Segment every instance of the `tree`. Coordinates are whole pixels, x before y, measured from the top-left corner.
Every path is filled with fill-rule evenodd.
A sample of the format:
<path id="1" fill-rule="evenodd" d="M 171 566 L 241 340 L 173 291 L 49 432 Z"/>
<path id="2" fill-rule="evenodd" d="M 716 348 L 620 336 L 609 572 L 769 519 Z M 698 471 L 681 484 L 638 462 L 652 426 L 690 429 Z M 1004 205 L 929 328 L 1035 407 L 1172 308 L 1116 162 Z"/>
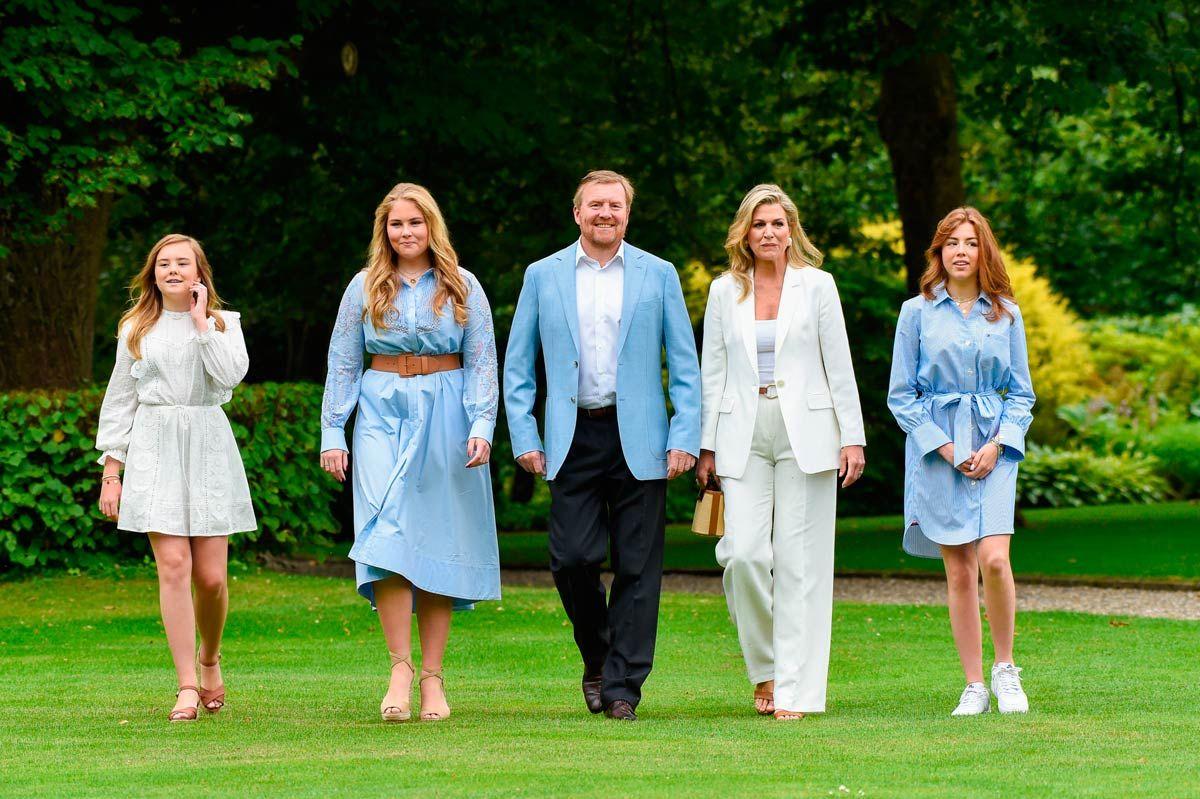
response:
<path id="1" fill-rule="evenodd" d="M 114 199 L 131 188 L 160 185 L 171 194 L 187 194 L 191 189 L 177 180 L 176 170 L 181 160 L 220 148 L 242 146 L 238 132 L 251 118 L 229 99 L 238 90 L 265 87 L 287 64 L 283 42 L 230 36 L 220 44 L 192 42 L 169 36 L 170 16 L 146 16 L 135 7 L 105 2 L 45 3 L 19 0 L 0 7 L 0 153 L 0 269 L 3 275 L 0 314 L 6 325 L 4 358 L 0 358 L 0 388 L 75 386 L 91 377 L 93 329 L 96 289 Z"/>

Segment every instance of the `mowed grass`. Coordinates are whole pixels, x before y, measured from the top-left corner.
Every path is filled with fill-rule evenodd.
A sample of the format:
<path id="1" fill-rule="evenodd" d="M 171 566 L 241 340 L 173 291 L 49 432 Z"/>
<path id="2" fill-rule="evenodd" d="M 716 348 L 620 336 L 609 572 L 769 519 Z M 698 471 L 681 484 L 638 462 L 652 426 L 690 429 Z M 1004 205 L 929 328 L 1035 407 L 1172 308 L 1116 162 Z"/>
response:
<path id="1" fill-rule="evenodd" d="M 1022 613 L 1017 648 L 1034 710 L 1026 716 L 948 717 L 962 683 L 943 608 L 836 606 L 828 713 L 788 725 L 754 716 L 735 635 L 720 596 L 669 594 L 663 598 L 657 661 L 635 725 L 587 715 L 578 691 L 579 663 L 557 596 L 550 590 L 510 588 L 502 600 L 456 616 L 445 673 L 454 716 L 444 723 L 382 724 L 376 714 L 389 663 L 376 618 L 346 580 L 249 572 L 232 582 L 232 613 L 224 650 L 230 705 L 219 715 L 181 726 L 165 722 L 174 687 L 151 578 L 109 579 L 58 577 L 0 583 L 0 794 L 7 796 L 178 796 L 195 791 L 218 796 L 531 796 L 990 797 L 1197 796 L 1200 789 L 1195 763 L 1200 685 L 1192 678 L 1200 624 L 1060 613 Z"/>
<path id="2" fill-rule="evenodd" d="M 1016 530 L 1011 548 L 1014 570 L 1019 577 L 1056 577 L 1081 579 L 1118 579 L 1172 582 L 1200 580 L 1200 504 L 1191 501 L 1152 505 L 1133 505 L 1031 510 L 1026 513 L 1028 527 Z M 902 521 L 900 516 L 846 518 L 837 520 L 836 567 L 840 572 L 942 573 L 942 561 L 910 557 L 901 550 Z M 668 527 L 665 569 L 717 570 L 713 540 L 696 535 L 684 526 Z M 507 566 L 545 567 L 548 559 L 545 533 L 501 534 L 501 561 Z"/>

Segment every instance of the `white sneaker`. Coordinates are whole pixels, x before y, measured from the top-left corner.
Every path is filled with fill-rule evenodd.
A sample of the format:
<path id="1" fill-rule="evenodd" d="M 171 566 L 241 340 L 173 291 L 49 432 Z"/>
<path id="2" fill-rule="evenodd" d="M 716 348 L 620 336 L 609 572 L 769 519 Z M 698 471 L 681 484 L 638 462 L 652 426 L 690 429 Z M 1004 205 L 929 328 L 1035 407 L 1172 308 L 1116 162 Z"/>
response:
<path id="1" fill-rule="evenodd" d="M 1019 674 L 1021 669 L 1010 663 L 998 662 L 992 667 L 991 690 L 996 697 L 999 713 L 1023 713 L 1028 712 L 1029 706 L 1028 699 L 1022 687 Z"/>
<path id="2" fill-rule="evenodd" d="M 960 697 L 959 703 L 951 716 L 967 716 L 976 715 L 988 712 L 989 708 L 989 697 L 987 687 L 981 682 L 975 682 L 967 685 Z"/>

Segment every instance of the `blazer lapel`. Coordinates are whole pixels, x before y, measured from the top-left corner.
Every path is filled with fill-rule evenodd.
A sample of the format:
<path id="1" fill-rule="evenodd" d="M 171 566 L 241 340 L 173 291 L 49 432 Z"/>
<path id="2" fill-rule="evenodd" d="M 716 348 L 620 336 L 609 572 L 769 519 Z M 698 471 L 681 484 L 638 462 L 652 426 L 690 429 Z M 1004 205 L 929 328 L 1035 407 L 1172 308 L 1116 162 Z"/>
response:
<path id="1" fill-rule="evenodd" d="M 646 273 L 646 269 L 643 260 L 643 253 L 626 243 L 625 248 L 625 260 L 623 278 L 622 306 L 617 348 L 618 354 L 622 351 L 629 331 Z"/>
<path id="2" fill-rule="evenodd" d="M 781 351 L 781 347 L 790 328 L 793 318 L 799 310 L 804 307 L 804 271 L 807 267 L 796 269 L 789 267 L 785 274 L 777 317 L 775 349 L 777 354 Z"/>
<path id="3" fill-rule="evenodd" d="M 572 262 L 573 246 L 559 253 L 558 262 L 555 267 L 555 272 L 563 310 L 577 355 L 580 350 L 578 327 L 578 322 L 576 274 L 576 265 Z"/>
<path id="4" fill-rule="evenodd" d="M 737 313 L 737 319 L 745 351 L 753 369 L 756 375 L 758 367 L 757 352 L 757 337 L 755 321 L 755 296 L 753 288 L 753 272 L 750 273 L 751 285 L 750 290 L 745 299 L 740 302 L 737 301 L 740 291 L 735 281 L 730 281 L 730 288 Z"/>

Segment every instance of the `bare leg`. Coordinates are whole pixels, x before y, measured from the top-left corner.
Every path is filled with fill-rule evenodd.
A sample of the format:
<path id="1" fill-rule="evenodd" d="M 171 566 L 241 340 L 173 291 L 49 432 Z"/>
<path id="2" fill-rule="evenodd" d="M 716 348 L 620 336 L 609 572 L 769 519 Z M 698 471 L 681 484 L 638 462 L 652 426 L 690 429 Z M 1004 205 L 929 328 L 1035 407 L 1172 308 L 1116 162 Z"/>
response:
<path id="1" fill-rule="evenodd" d="M 199 660 L 201 685 L 208 690 L 216 689 L 224 684 L 219 662 L 222 637 L 228 609 L 228 536 L 191 538 L 192 564 L 192 582 L 195 589 L 195 618 L 200 637 Z M 213 710 L 218 704 L 214 702 L 207 706 Z"/>
<path id="2" fill-rule="evenodd" d="M 982 635 L 979 609 L 977 556 L 974 543 L 956 546 L 941 546 L 947 579 L 949 612 L 953 635 L 967 683 L 982 682 Z"/>
<path id="3" fill-rule="evenodd" d="M 422 656 L 421 705 L 421 719 L 446 718 L 450 714 L 441 679 L 429 675 L 441 675 L 443 657 L 449 634 L 453 605 L 452 598 L 420 591 L 418 596 L 417 611 Z"/>
<path id="4" fill-rule="evenodd" d="M 978 543 L 978 558 L 983 577 L 984 594 L 990 628 L 997 662 L 1013 663 L 1013 652 L 1016 604 L 1015 586 L 1009 555 L 1011 535 L 996 535 L 981 539 Z"/>
<path id="5" fill-rule="evenodd" d="M 411 703 L 410 697 L 414 671 L 411 667 L 411 630 L 413 610 L 413 588 L 403 577 L 396 575 L 374 583 L 375 602 L 386 642 L 393 659 L 388 691 L 381 703 L 381 708 L 394 707 L 407 711 Z M 407 665 L 401 665 L 402 661 L 407 661 Z"/>
<path id="6" fill-rule="evenodd" d="M 190 582 L 191 578 L 192 558 L 189 538 L 151 533 L 149 537 L 156 563 L 159 583 L 160 609 L 170 651 L 177 675 L 178 685 L 197 685 L 195 650 L 196 631 Z M 188 690 L 180 693 L 174 706 L 176 710 L 197 706 L 199 693 Z"/>

